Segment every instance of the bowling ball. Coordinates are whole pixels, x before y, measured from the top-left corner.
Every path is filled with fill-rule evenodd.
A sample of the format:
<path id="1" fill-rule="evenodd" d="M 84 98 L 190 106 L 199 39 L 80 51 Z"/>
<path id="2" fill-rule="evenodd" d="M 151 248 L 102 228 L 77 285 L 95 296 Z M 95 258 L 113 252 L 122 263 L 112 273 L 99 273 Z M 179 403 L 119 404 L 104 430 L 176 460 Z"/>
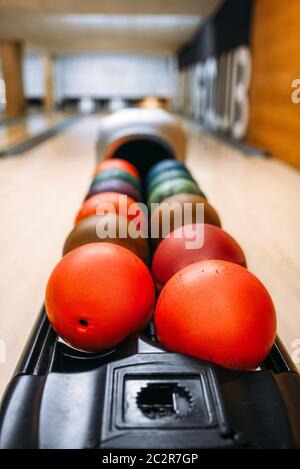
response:
<path id="1" fill-rule="evenodd" d="M 135 177 L 139 179 L 140 179 L 140 176 L 135 166 L 128 161 L 124 159 L 116 158 L 111 158 L 101 162 L 97 165 L 95 169 L 94 174 L 95 175 L 104 171 L 112 169 L 121 169 L 130 173 Z"/>
<path id="2" fill-rule="evenodd" d="M 201 196 L 193 194 L 178 194 L 164 200 L 162 204 L 154 209 L 151 215 L 150 226 L 151 224 L 151 232 L 157 233 L 158 237 L 152 237 L 151 241 L 154 246 L 157 246 L 163 238 L 180 226 L 187 224 L 203 222 L 210 225 L 221 226 L 221 223 L 218 215 L 214 208 Z M 178 206 L 182 214 L 186 206 L 185 204 L 191 204 L 191 218 L 185 221 L 183 218 L 175 216 L 174 211 L 169 209 Z M 204 204 L 204 220 L 199 220 L 197 210 L 197 204 Z M 168 217 L 170 213 L 170 224 L 164 222 Z"/>
<path id="3" fill-rule="evenodd" d="M 154 254 L 152 264 L 152 274 L 156 284 L 159 289 L 177 272 L 188 265 L 199 261 L 208 260 L 224 260 L 238 264 L 246 268 L 246 260 L 243 251 L 236 241 L 228 234 L 220 228 L 216 226 L 205 224 L 192 224 L 177 228 L 167 238 L 163 239 L 157 248 Z"/>
<path id="4" fill-rule="evenodd" d="M 185 170 L 181 169 L 172 169 L 163 172 L 154 177 L 149 183 L 147 190 L 148 194 L 150 194 L 155 188 L 155 187 L 163 182 L 175 179 L 180 178 L 186 179 L 194 181 L 194 180 L 190 174 L 190 173 Z"/>
<path id="5" fill-rule="evenodd" d="M 148 185 L 149 184 L 151 179 L 152 179 L 162 172 L 167 170 L 176 169 L 180 169 L 188 171 L 183 163 L 180 162 L 174 159 L 164 159 L 152 166 L 147 175 L 145 181 L 146 185 Z"/>
<path id="6" fill-rule="evenodd" d="M 116 169 L 107 170 L 97 174 L 94 178 L 92 184 L 91 188 L 96 182 L 101 181 L 113 179 L 121 179 L 130 183 L 135 187 L 137 191 L 141 192 L 141 185 L 139 180 L 134 176 L 130 173 L 121 169 L 120 169 L 114 168 Z"/>
<path id="7" fill-rule="evenodd" d="M 148 207 L 150 207 L 152 203 L 161 203 L 165 199 L 172 196 L 177 194 L 184 193 L 196 194 L 201 196 L 206 199 L 206 197 L 195 182 L 191 180 L 183 178 L 176 178 L 176 179 L 165 181 L 160 184 L 154 188 L 154 190 L 150 193 L 148 197 L 147 202 Z"/>
<path id="8" fill-rule="evenodd" d="M 130 222 L 127 217 L 114 214 L 109 214 L 103 216 L 95 215 L 84 219 L 75 225 L 75 226 L 67 238 L 63 250 L 63 255 L 80 246 L 86 244 L 98 242 L 108 242 L 120 245 L 128 249 L 138 256 L 147 264 L 149 259 L 149 255 L 148 240 L 140 234 L 135 238 L 130 236 L 130 231 L 127 226 Z M 104 237 L 109 226 L 112 226 L 114 232 L 108 237 Z M 120 227 L 124 232 L 120 231 Z"/>
<path id="9" fill-rule="evenodd" d="M 139 203 L 141 200 L 141 196 L 134 186 L 128 182 L 120 179 L 109 179 L 111 180 L 99 181 L 97 182 L 90 188 L 85 200 L 96 194 L 104 192 L 117 192 L 121 194 L 124 194 L 130 197 Z"/>
<path id="10" fill-rule="evenodd" d="M 241 370 L 249 370 L 256 369 L 267 357 L 272 347 L 276 332 L 276 316 L 274 306 L 267 290 L 257 278 L 245 268 L 230 262 L 219 260 L 208 260 L 192 264 L 177 272 L 166 284 L 162 290 L 155 309 L 155 326 L 159 341 L 169 350 L 193 356 L 199 359 L 207 360 L 224 367 Z"/>
<path id="11" fill-rule="evenodd" d="M 143 328 L 150 320 L 155 298 L 154 284 L 149 271 L 143 262 L 134 254 L 124 247 L 110 243 L 94 243 L 84 245 L 73 250 L 64 256 L 54 269 L 49 279 L 46 290 L 46 307 L 47 315 L 54 329 L 63 339 L 77 349 L 89 352 L 100 352 L 114 347 L 131 334 Z"/>
<path id="12" fill-rule="evenodd" d="M 96 194 L 85 201 L 76 216 L 74 224 L 78 223 L 79 221 L 92 215 L 101 214 L 105 214 L 100 212 L 100 210 L 109 212 L 110 205 L 111 203 L 111 207 L 112 213 L 122 214 L 124 216 L 128 216 L 129 219 L 134 219 L 136 215 L 135 214 L 135 209 L 138 217 L 142 212 L 136 201 L 129 197 L 122 197 L 123 194 L 120 194 L 116 192 L 101 192 L 103 193 Z M 131 208 L 133 214 L 131 215 L 128 214 L 129 208 Z"/>

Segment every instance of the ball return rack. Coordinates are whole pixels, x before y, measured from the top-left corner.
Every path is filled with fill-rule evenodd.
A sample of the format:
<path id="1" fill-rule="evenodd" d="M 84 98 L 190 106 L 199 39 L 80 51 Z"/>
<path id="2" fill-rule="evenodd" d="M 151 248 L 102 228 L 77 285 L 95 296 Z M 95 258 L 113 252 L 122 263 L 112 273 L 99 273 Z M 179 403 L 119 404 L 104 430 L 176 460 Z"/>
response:
<path id="1" fill-rule="evenodd" d="M 43 308 L 4 395 L 0 415 L 0 448 L 42 448 L 46 449 L 113 448 L 300 448 L 300 376 L 281 342 L 278 338 L 269 356 L 259 370 L 246 372 L 230 370 L 180 354 L 168 353 L 157 344 L 153 325 L 148 326 L 144 334 L 131 336 L 113 350 L 99 354 L 81 352 L 74 349 L 59 339 L 49 322 Z"/>

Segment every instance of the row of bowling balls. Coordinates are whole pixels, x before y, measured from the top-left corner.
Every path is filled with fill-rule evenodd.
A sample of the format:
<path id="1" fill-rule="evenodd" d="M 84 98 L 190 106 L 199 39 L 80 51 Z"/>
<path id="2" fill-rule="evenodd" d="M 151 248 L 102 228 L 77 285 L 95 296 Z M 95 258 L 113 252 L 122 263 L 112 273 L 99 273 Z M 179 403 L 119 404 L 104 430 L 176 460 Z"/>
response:
<path id="1" fill-rule="evenodd" d="M 120 245 L 130 250 L 144 261 L 148 266 L 149 260 L 149 249 L 147 237 L 142 236 L 143 230 L 138 231 L 136 238 L 129 235 L 127 220 L 131 221 L 138 220 L 136 215 L 138 215 L 142 225 L 144 225 L 145 215 L 138 204 L 142 199 L 142 188 L 140 175 L 137 170 L 132 164 L 125 160 L 119 159 L 108 159 L 100 163 L 94 171 L 93 180 L 87 195 L 75 218 L 74 227 L 66 240 L 63 251 L 64 255 L 76 248 L 87 243 L 98 242 L 108 240 L 103 237 L 99 237 L 99 223 L 101 214 L 101 219 L 102 229 L 104 230 L 106 226 L 115 226 L 115 230 L 116 236 L 109 238 L 109 242 Z M 125 236 L 119 234 L 124 228 L 126 232 Z M 131 208 L 132 215 L 128 214 Z M 124 196 L 120 201 L 120 196 Z"/>
<path id="2" fill-rule="evenodd" d="M 151 212 L 150 221 L 151 231 L 158 233 L 158 237 L 150 239 L 154 248 L 159 245 L 166 235 L 178 228 L 184 222 L 180 218 L 176 218 L 173 211 L 169 209 L 175 204 L 183 210 L 185 205 L 189 204 L 191 208 L 191 221 L 195 224 L 198 220 L 197 204 L 203 204 L 204 210 L 204 219 L 205 223 L 219 227 L 221 226 L 220 219 L 215 209 L 209 203 L 206 196 L 193 177 L 185 165 L 179 161 L 170 159 L 171 160 L 163 160 L 152 167 L 147 176 L 145 182 L 147 197 L 147 203 L 150 214 Z M 167 228 L 163 227 L 163 222 L 170 212 L 170 224 Z M 152 204 L 157 204 L 153 209 Z"/>
<path id="3" fill-rule="evenodd" d="M 134 166 L 125 160 L 117 159 L 110 159 L 102 162 L 95 168 L 94 176 L 87 195 L 86 200 L 96 194 L 103 193 L 112 192 L 126 195 L 137 202 L 142 202 L 142 189 L 140 175 Z"/>
<path id="4" fill-rule="evenodd" d="M 276 321 L 273 303 L 267 291 L 258 279 L 247 270 L 245 257 L 240 247 L 232 237 L 220 228 L 220 221 L 215 211 L 208 203 L 203 193 L 182 192 L 181 183 L 174 188 L 166 187 L 165 182 L 176 181 L 176 177 L 170 175 L 176 165 L 185 175 L 191 175 L 181 163 L 164 161 L 154 166 L 147 176 L 145 185 L 148 196 L 158 202 L 164 202 L 151 217 L 151 224 L 160 220 L 161 207 L 170 199 L 205 204 L 205 225 L 194 223 L 185 227 L 180 237 L 176 236 L 180 227 L 171 226 L 168 238 L 155 240 L 155 249 L 151 269 L 158 291 L 162 288 L 155 306 L 154 318 L 157 335 L 161 343 L 170 350 L 190 355 L 232 368 L 243 369 L 254 369 L 265 359 L 271 348 L 275 337 Z M 58 264 L 51 275 L 46 289 L 46 310 L 53 327 L 62 338 L 78 349 L 89 352 L 98 352 L 114 347 L 130 334 L 142 330 L 151 319 L 156 299 L 153 279 L 146 265 L 149 259 L 148 243 L 145 238 L 114 238 L 102 243 L 97 236 L 96 227 L 101 217 L 97 215 L 99 207 L 107 201 L 112 202 L 117 209 L 117 214 L 109 214 L 105 217 L 115 217 L 119 224 L 122 217 L 118 212 L 117 192 L 102 192 L 90 194 L 90 189 L 88 196 L 77 214 L 74 227 L 65 244 L 63 258 Z M 116 169 L 121 169 L 131 175 L 140 183 L 140 178 L 135 168 L 126 161 L 113 159 L 102 162 L 96 169 L 94 176 Z M 196 249 L 186 249 L 186 243 L 197 230 L 204 230 L 204 244 Z M 134 204 L 137 199 L 127 197 L 128 207 Z"/>
<path id="5" fill-rule="evenodd" d="M 268 355 L 274 342 L 276 331 L 276 316 L 271 297 L 260 281 L 247 270 L 246 258 L 239 244 L 226 232 L 221 228 L 220 218 L 188 170 L 182 163 L 172 160 L 164 160 L 153 167 L 145 178 L 148 206 L 154 202 L 161 204 L 151 213 L 151 226 L 161 220 L 172 204 L 176 203 L 182 205 L 189 202 L 192 206 L 192 223 L 181 227 L 184 221 L 171 219 L 170 231 L 167 237 L 160 236 L 157 240 L 151 240 L 154 247 L 151 270 L 159 294 L 155 309 L 154 318 L 156 333 L 159 340 L 167 349 L 177 352 L 208 360 L 223 366 L 240 369 L 255 369 Z M 200 203 L 204 205 L 204 223 L 198 223 L 196 207 Z M 203 233 L 203 244 L 196 248 L 190 248 L 198 233 Z"/>
<path id="6" fill-rule="evenodd" d="M 53 271 L 47 284 L 45 304 L 48 317 L 55 331 L 70 345 L 85 352 L 101 352 L 115 347 L 128 336 L 145 328 L 151 318 L 155 302 L 155 287 L 147 265 L 149 261 L 148 239 L 141 236 L 136 238 L 119 236 L 119 230 L 128 218 L 134 220 L 134 216 L 128 216 L 128 208 L 135 205 L 138 211 L 137 202 L 142 200 L 141 178 L 135 167 L 125 160 L 119 159 L 108 159 L 97 165 L 93 175 L 93 180 L 86 197 L 75 218 L 74 227 L 65 241 L 62 258 Z M 99 237 L 99 226 L 100 222 L 116 224 L 117 236 L 104 239 Z M 125 207 L 121 207 L 120 198 L 126 194 L 125 203 Z"/>
<path id="7" fill-rule="evenodd" d="M 151 212 L 150 225 L 159 228 L 159 237 L 151 240 L 154 249 L 151 270 L 157 288 L 159 291 L 175 273 L 188 265 L 200 261 L 210 259 L 220 259 L 230 261 L 245 267 L 246 261 L 243 251 L 233 238 L 221 229 L 221 221 L 216 211 L 209 203 L 205 194 L 200 188 L 187 168 L 183 163 L 173 159 L 167 159 L 159 162 L 151 168 L 145 180 L 148 208 L 153 203 L 160 204 Z M 178 204 L 182 209 L 186 203 L 191 205 L 191 218 L 192 224 L 184 227 L 184 231 L 180 228 L 184 223 L 184 219 L 180 217 L 176 219 L 170 209 L 173 204 Z M 196 249 L 188 249 L 189 239 L 191 243 L 196 232 L 200 233 L 203 229 L 203 245 Z M 165 215 L 171 212 L 170 226 L 166 229 L 170 232 L 164 237 L 161 226 Z M 204 204 L 204 225 L 199 223 L 197 209 L 197 204 Z"/>
<path id="8" fill-rule="evenodd" d="M 148 174 L 145 182 L 147 195 L 147 204 L 149 208 L 152 203 L 161 203 L 166 199 L 177 194 L 183 193 L 186 194 L 194 194 L 200 196 L 206 200 L 206 196 L 200 188 L 185 165 L 178 161 L 173 159 L 166 159 L 154 165 Z"/>

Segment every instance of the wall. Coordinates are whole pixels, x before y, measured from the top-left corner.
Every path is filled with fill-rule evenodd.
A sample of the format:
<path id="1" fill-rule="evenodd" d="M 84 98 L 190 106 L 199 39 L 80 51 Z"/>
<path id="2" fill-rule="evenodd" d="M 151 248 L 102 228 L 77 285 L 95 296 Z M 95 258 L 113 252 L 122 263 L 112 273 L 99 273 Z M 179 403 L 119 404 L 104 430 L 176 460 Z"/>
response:
<path id="1" fill-rule="evenodd" d="M 178 55 L 179 68 L 184 68 L 211 57 L 218 57 L 222 54 L 236 48 L 241 45 L 248 45 L 250 37 L 250 29 L 253 0 L 225 0 L 223 4 L 213 17 L 209 18 L 200 28 L 191 41 L 179 50 Z"/>
<path id="2" fill-rule="evenodd" d="M 202 25 L 190 42 L 182 47 L 178 54 L 179 75 L 175 108 L 180 112 L 192 118 L 204 127 L 211 131 L 223 134 L 233 139 L 238 140 L 244 139 L 248 126 L 249 109 L 248 96 L 251 72 L 251 54 L 249 46 L 252 9 L 253 0 L 226 0 L 218 11 Z"/>
<path id="3" fill-rule="evenodd" d="M 100 97 L 122 96 L 131 97 L 137 97 L 143 95 L 154 95 L 171 96 L 173 88 L 173 78 L 169 59 L 161 57 L 137 55 L 99 54 L 85 54 L 81 55 L 65 55 L 56 58 L 56 88 L 58 96 L 71 97 L 85 96 Z"/>
<path id="4" fill-rule="evenodd" d="M 5 113 L 7 117 L 17 117 L 21 115 L 25 112 L 26 106 L 24 93 L 23 72 L 22 62 L 23 60 L 23 43 L 18 40 L 13 40 L 5 39 L 1 41 L 0 48 L 3 79 L 5 83 L 5 99 L 6 103 L 5 108 Z"/>
<path id="5" fill-rule="evenodd" d="M 74 54 L 55 57 L 55 95 L 57 102 L 64 98 L 77 98 L 89 96 L 96 98 L 102 98 L 114 96 L 135 97 L 146 95 L 154 95 L 170 97 L 174 90 L 175 73 L 174 60 L 168 57 L 136 55 L 128 54 Z M 44 77 L 42 57 L 36 54 L 26 54 L 24 62 L 25 97 L 32 98 L 44 97 Z"/>
<path id="6" fill-rule="evenodd" d="M 2 77 L 1 70 L 0 71 L 0 112 L 5 109 L 6 102 L 5 89 L 5 83 Z"/>
<path id="7" fill-rule="evenodd" d="M 187 44 L 179 51 L 178 58 L 180 73 L 180 88 L 177 98 L 177 108 L 214 132 L 220 132 L 235 139 L 239 138 L 253 146 L 266 150 L 271 154 L 300 168 L 300 0 L 226 0 L 220 10 L 200 29 L 191 42 Z M 236 52 L 237 45 L 248 45 L 248 63 L 244 69 L 243 83 L 233 83 L 232 54 Z M 234 102 L 243 89 L 243 98 L 240 103 Z M 293 81 L 298 79 L 297 88 L 292 88 Z M 293 92 L 298 104 L 292 102 Z M 250 69 L 251 75 L 249 93 L 248 88 Z"/>
<path id="8" fill-rule="evenodd" d="M 38 54 L 28 53 L 24 55 L 23 66 L 23 73 L 24 87 L 24 91 L 26 98 L 42 98 L 44 95 L 44 76 L 42 56 Z"/>
<path id="9" fill-rule="evenodd" d="M 293 90 L 291 84 L 293 80 L 300 77 L 300 0 L 257 0 L 254 6 L 251 43 L 252 55 L 252 78 L 250 92 L 250 117 L 247 141 L 251 144 L 267 149 L 271 154 L 300 168 L 300 104 L 293 104 L 291 98 Z"/>

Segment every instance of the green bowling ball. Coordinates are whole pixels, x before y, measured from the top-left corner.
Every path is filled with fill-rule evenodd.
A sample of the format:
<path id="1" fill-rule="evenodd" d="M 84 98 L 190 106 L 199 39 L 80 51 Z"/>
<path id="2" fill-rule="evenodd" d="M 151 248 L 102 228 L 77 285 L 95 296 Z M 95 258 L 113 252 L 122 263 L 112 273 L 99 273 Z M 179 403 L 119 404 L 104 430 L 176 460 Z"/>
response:
<path id="1" fill-rule="evenodd" d="M 93 180 L 92 183 L 93 184 L 100 181 L 104 181 L 112 179 L 120 179 L 130 183 L 131 184 L 140 192 L 141 192 L 141 185 L 139 181 L 135 176 L 128 172 L 122 169 L 114 168 L 112 169 L 106 170 L 96 175 Z"/>
<path id="2" fill-rule="evenodd" d="M 159 174 L 167 170 L 176 169 L 186 169 L 185 165 L 181 162 L 175 159 L 164 159 L 159 161 L 151 167 L 146 176 L 145 181 L 146 185 L 148 185 L 152 179 L 158 175 Z"/>
<path id="3" fill-rule="evenodd" d="M 176 168 L 177 169 L 173 169 L 164 171 L 153 178 L 150 182 L 147 188 L 147 193 L 149 194 L 153 191 L 155 187 L 163 182 L 168 181 L 179 178 L 188 179 L 194 181 L 194 180 L 188 171 L 184 169 Z"/>
<path id="4" fill-rule="evenodd" d="M 152 203 L 161 203 L 165 199 L 169 197 L 180 193 L 191 194 L 196 194 L 201 196 L 206 199 L 205 195 L 200 189 L 196 182 L 180 177 L 182 178 L 178 178 L 171 180 L 162 182 L 162 183 L 155 187 L 153 191 L 149 195 L 147 202 L 149 208 Z"/>

